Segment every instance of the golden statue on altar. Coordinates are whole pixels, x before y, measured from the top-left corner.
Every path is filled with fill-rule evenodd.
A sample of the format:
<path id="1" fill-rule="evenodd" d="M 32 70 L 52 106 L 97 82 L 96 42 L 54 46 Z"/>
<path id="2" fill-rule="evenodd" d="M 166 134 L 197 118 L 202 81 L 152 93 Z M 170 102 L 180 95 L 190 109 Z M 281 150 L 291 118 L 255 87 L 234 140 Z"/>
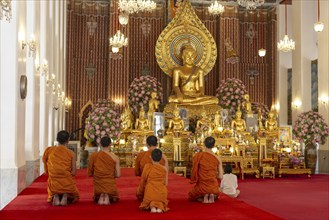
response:
<path id="1" fill-rule="evenodd" d="M 249 99 L 249 94 L 245 94 L 244 97 L 245 101 L 243 105 L 245 111 L 247 115 L 247 117 L 251 117 L 253 116 L 252 107 L 251 103 Z"/>
<path id="2" fill-rule="evenodd" d="M 169 120 L 169 124 L 167 134 L 182 133 L 184 130 L 184 120 L 180 118 L 179 113 L 179 109 L 177 108 L 173 111 L 174 116 L 173 118 Z"/>
<path id="3" fill-rule="evenodd" d="M 183 66 L 173 68 L 172 73 L 172 79 L 173 91 L 174 95 L 169 96 L 169 103 L 178 103 L 192 105 L 197 105 L 218 104 L 218 100 L 216 97 L 208 96 L 204 95 L 204 72 L 201 68 L 194 65 L 194 61 L 196 56 L 196 52 L 192 45 L 187 45 L 182 47 L 182 54 Z"/>
<path id="4" fill-rule="evenodd" d="M 263 118 L 262 115 L 262 110 L 260 106 L 258 109 L 258 130 L 264 130 L 262 119 Z"/>
<path id="5" fill-rule="evenodd" d="M 271 110 L 268 115 L 268 117 L 266 121 L 265 122 L 265 129 L 269 132 L 274 132 L 278 130 L 278 125 L 276 117 L 276 112 L 273 110 Z"/>
<path id="6" fill-rule="evenodd" d="M 150 129 L 153 129 L 153 116 L 154 112 L 156 112 L 158 110 L 159 102 L 156 98 L 157 94 L 156 92 L 152 92 L 151 95 L 151 99 L 150 99 L 148 104 L 149 108 L 148 111 L 148 115 L 149 125 Z"/>
<path id="7" fill-rule="evenodd" d="M 142 135 L 152 135 L 154 133 L 153 131 L 149 129 L 149 122 L 147 118 L 145 118 L 145 112 L 142 106 L 141 109 L 139 113 L 139 118 L 136 119 L 135 126 L 135 130 L 132 132 Z"/>
<path id="8" fill-rule="evenodd" d="M 242 132 L 246 131 L 246 124 L 245 120 L 241 118 L 242 116 L 242 112 L 240 110 L 240 106 L 239 104 L 237 111 L 236 110 L 236 115 L 235 119 L 232 120 L 231 124 L 231 128 L 237 131 L 238 132 Z"/>
<path id="9" fill-rule="evenodd" d="M 214 126 L 214 130 L 219 130 L 223 128 L 222 125 L 221 120 L 221 116 L 220 111 L 217 111 L 214 117 L 214 124 L 213 122 Z"/>
<path id="10" fill-rule="evenodd" d="M 215 64 L 217 55 L 217 49 L 216 44 L 211 34 L 197 16 L 189 1 L 184 1 L 179 11 L 173 19 L 161 33 L 157 41 L 155 51 L 156 58 L 160 68 L 169 76 L 172 77 L 172 82 L 173 94 L 169 98 L 169 103 L 165 108 L 165 112 L 172 113 L 177 106 L 188 109 L 189 116 L 200 115 L 199 109 L 200 105 L 206 105 L 208 111 L 214 114 L 218 109 L 218 100 L 216 97 L 208 96 L 204 94 L 205 89 L 204 78 L 211 70 Z"/>
<path id="11" fill-rule="evenodd" d="M 124 111 L 121 115 L 121 127 L 122 131 L 126 131 L 132 129 L 133 123 L 133 115 L 129 107 L 129 106 L 128 104 Z"/>
<path id="12" fill-rule="evenodd" d="M 201 118 L 197 121 L 196 128 L 197 131 L 206 131 L 213 130 L 213 125 L 212 121 L 208 118 L 205 110 L 203 109 L 201 113 Z"/>

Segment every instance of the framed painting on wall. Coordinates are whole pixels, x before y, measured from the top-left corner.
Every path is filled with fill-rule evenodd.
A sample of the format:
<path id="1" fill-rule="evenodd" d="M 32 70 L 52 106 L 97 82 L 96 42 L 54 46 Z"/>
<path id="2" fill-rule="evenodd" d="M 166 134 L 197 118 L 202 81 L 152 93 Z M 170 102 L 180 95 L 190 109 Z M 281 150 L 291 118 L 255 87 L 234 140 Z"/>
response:
<path id="1" fill-rule="evenodd" d="M 287 127 L 279 127 L 279 134 L 278 139 L 279 141 L 284 143 L 292 141 L 291 140 L 291 136 L 292 138 L 291 131 L 291 127 L 289 126 L 285 126 Z"/>

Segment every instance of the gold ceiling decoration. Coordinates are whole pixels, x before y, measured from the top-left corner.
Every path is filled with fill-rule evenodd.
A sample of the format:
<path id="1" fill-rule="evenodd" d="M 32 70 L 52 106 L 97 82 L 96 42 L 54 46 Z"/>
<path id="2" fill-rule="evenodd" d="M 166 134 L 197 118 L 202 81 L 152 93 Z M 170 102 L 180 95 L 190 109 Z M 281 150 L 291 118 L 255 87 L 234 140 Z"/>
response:
<path id="1" fill-rule="evenodd" d="M 204 70 L 206 76 L 211 71 L 215 64 L 217 56 L 217 47 L 212 35 L 197 16 L 189 1 L 187 0 L 180 6 L 180 8 L 173 19 L 162 32 L 158 38 L 156 45 L 155 52 L 156 58 L 159 66 L 167 75 L 172 76 L 171 70 L 175 67 L 182 65 L 181 54 L 181 48 L 186 45 L 189 44 L 196 50 L 197 54 L 194 64 Z"/>

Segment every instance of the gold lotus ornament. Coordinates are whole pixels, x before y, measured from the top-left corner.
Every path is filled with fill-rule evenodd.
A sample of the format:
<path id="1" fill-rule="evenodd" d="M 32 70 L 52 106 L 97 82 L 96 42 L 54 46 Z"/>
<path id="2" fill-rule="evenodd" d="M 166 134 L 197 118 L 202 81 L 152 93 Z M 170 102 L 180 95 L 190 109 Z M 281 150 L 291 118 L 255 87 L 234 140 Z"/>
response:
<path id="1" fill-rule="evenodd" d="M 167 75 L 172 76 L 172 69 L 178 66 L 182 66 L 183 62 L 181 56 L 182 48 L 187 45 L 191 45 L 196 51 L 196 56 L 193 64 L 204 70 L 204 75 L 207 75 L 211 71 L 215 64 L 217 56 L 217 47 L 212 35 L 197 16 L 189 1 L 185 0 L 173 19 L 162 32 L 158 38 L 156 45 L 155 52 L 156 58 L 159 66 Z"/>

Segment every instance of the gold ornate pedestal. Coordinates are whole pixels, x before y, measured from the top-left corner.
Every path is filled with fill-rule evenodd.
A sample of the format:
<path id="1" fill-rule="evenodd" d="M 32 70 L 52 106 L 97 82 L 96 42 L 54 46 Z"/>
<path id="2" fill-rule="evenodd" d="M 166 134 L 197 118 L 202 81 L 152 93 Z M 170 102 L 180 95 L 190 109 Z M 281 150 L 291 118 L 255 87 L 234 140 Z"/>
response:
<path id="1" fill-rule="evenodd" d="M 174 110 L 177 108 L 182 108 L 187 110 L 187 118 L 189 118 L 197 116 L 201 117 L 201 109 L 203 108 L 208 116 L 213 115 L 215 115 L 217 111 L 221 111 L 219 110 L 221 109 L 219 105 L 202 105 L 204 106 L 196 105 L 186 105 L 171 103 L 170 103 L 166 105 L 164 109 L 164 114 L 165 112 L 166 117 L 172 115 Z"/>

